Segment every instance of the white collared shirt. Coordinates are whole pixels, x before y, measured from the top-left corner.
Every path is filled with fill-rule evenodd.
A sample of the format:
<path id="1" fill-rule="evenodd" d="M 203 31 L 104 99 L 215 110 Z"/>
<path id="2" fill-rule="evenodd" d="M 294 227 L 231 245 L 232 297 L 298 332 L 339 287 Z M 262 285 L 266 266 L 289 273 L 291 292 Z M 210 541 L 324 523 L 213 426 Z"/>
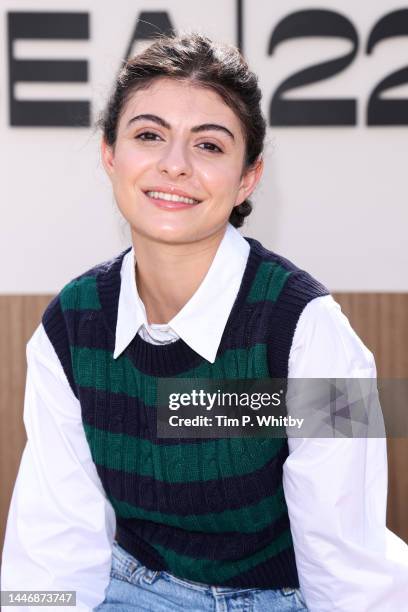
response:
<path id="1" fill-rule="evenodd" d="M 102 601 L 109 581 L 111 551 L 116 525 L 115 513 L 105 495 L 84 434 L 79 401 L 73 394 L 54 349 L 40 324 L 27 345 L 27 376 L 24 409 L 24 421 L 28 439 L 22 458 L 9 512 L 4 546 L 1 581 L 3 590 L 77 590 L 77 610 L 91 610 Z M 386 528 L 387 468 L 386 438 L 288 438 L 289 454 L 283 467 L 283 484 L 289 515 L 301 588 L 309 610 L 313 612 L 393 612 L 406 608 L 408 599 L 408 545 Z M 147 340 L 157 343 L 173 341 L 180 337 L 208 361 L 214 362 L 223 331 L 241 282 L 249 250 L 248 244 L 236 229 L 229 225 L 207 274 L 196 293 L 167 325 L 148 325 L 145 310 L 137 292 L 134 270 L 134 249 L 128 252 L 122 262 L 114 357 L 118 357 L 138 332 Z M 374 358 L 355 333 L 338 305 L 330 295 L 313 299 L 302 312 L 295 331 L 289 359 L 289 378 L 376 378 Z"/>
<path id="2" fill-rule="evenodd" d="M 195 351 L 210 362 L 214 363 L 223 332 L 240 286 L 250 249 L 249 244 L 232 225 L 228 224 L 225 233 L 210 267 L 202 282 L 194 294 L 178 313 L 166 324 L 148 324 L 145 309 L 137 291 L 135 276 L 135 254 L 133 248 L 125 255 L 121 270 L 121 287 L 119 299 L 114 358 L 119 356 L 141 328 L 141 334 L 144 339 L 160 344 L 164 340 L 175 340 L 179 337 Z"/>

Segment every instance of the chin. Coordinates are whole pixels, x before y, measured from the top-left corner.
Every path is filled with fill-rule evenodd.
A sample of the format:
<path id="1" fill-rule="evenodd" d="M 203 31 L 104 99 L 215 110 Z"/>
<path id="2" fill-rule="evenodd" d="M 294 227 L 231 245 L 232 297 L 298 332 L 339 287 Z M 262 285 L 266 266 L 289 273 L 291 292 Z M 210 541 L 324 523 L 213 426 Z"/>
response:
<path id="1" fill-rule="evenodd" d="M 146 239 L 149 239 L 154 241 L 163 242 L 171 244 L 195 242 L 198 239 L 197 234 L 191 227 L 185 227 L 184 223 L 182 228 L 172 225 L 163 223 L 162 225 L 156 226 L 153 228 L 146 228 L 139 225 L 132 226 L 132 232 L 136 237 L 139 235 Z"/>

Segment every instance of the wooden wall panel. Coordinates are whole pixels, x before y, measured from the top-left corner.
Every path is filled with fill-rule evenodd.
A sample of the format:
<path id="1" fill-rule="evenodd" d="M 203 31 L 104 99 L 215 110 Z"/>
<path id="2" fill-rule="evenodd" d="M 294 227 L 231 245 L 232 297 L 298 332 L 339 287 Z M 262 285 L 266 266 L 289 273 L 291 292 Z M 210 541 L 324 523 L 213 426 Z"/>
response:
<path id="1" fill-rule="evenodd" d="M 2 549 L 6 519 L 12 491 L 26 437 L 22 417 L 26 370 L 26 359 L 25 350 L 26 344 L 40 321 L 42 313 L 53 296 L 22 296 L 0 296 L 0 550 Z"/>
<path id="2" fill-rule="evenodd" d="M 0 296 L 0 487 L 0 551 L 2 546 L 7 513 L 13 486 L 25 440 L 22 418 L 26 369 L 25 354 L 25 345 L 38 324 L 45 308 L 53 296 Z M 386 378 L 408 378 L 408 294 L 356 293 L 338 293 L 333 296 L 340 303 L 352 326 L 376 357 L 378 376 Z M 408 439 L 389 439 L 388 444 L 389 468 L 389 488 L 387 522 L 392 530 L 408 542 L 408 517 L 406 510 L 408 503 Z"/>
<path id="3" fill-rule="evenodd" d="M 408 293 L 338 293 L 333 295 L 341 305 L 353 328 L 374 355 L 376 360 L 378 378 L 408 378 Z M 408 543 L 408 438 L 389 438 L 387 442 L 387 446 L 389 466 L 389 487 L 387 511 L 387 523 L 390 528 Z"/>
<path id="4" fill-rule="evenodd" d="M 408 378 L 408 293 L 336 293 L 332 296 L 340 303 L 343 311 L 349 319 L 352 326 L 375 356 L 378 376 L 384 378 Z"/>

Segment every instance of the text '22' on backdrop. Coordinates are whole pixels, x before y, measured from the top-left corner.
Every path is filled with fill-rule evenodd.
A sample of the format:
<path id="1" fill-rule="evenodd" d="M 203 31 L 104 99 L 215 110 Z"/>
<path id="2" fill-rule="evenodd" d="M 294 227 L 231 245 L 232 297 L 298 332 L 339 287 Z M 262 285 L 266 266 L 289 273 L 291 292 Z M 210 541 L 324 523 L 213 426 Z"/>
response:
<path id="1" fill-rule="evenodd" d="M 68 10 L 56 11 L 54 3 L 30 1 L 20 10 L 18 1 L 3 2 L 3 33 L 8 51 L 1 64 L 2 99 L 0 129 L 7 157 L 7 170 L 3 187 L 3 206 L 7 221 L 2 227 L 1 250 L 15 249 L 15 267 L 1 276 L 0 293 L 52 293 L 84 269 L 120 251 L 130 240 L 115 209 L 110 187 L 99 162 L 99 136 L 92 128 L 123 59 L 151 40 L 155 33 L 198 30 L 215 39 L 238 45 L 259 77 L 268 129 L 263 180 L 253 198 L 255 209 L 243 231 L 295 261 L 336 291 L 407 291 L 408 283 L 405 271 L 408 263 L 405 233 L 408 221 L 405 170 L 407 155 L 408 96 L 408 7 L 380 1 L 360 6 L 350 1 L 332 2 L 325 8 L 321 3 L 228 1 L 223 3 L 208 1 L 205 8 L 179 1 L 139 3 L 115 2 L 71 2 Z M 50 250 L 59 254 L 50 260 Z"/>

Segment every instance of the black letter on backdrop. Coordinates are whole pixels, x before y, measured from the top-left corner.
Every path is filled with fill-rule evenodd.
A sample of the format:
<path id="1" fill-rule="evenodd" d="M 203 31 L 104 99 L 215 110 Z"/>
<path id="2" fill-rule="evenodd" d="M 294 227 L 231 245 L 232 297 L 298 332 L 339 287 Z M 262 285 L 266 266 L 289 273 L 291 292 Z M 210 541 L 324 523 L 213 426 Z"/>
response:
<path id="1" fill-rule="evenodd" d="M 385 78 L 375 87 L 370 96 L 367 111 L 367 125 L 408 125 L 408 99 L 380 99 L 380 94 L 390 88 L 408 83 L 408 67 L 404 67 Z M 370 34 L 367 46 L 367 54 L 371 54 L 376 44 L 381 41 L 390 37 L 408 35 L 408 9 L 402 9 L 393 12 L 381 18 L 375 25 Z"/>
<path id="2" fill-rule="evenodd" d="M 169 35 L 174 35 L 175 32 L 167 12 L 161 11 L 152 12 L 146 11 L 142 11 L 137 21 L 135 27 L 125 54 L 125 58 L 128 59 L 131 54 L 133 46 L 137 41 L 153 39 L 158 33 Z"/>
<path id="3" fill-rule="evenodd" d="M 315 126 L 356 125 L 356 99 L 312 99 L 294 100 L 281 98 L 285 93 L 296 88 L 328 78 L 340 72 L 352 63 L 358 48 L 358 35 L 352 23 L 345 17 L 336 12 L 324 10 L 305 10 L 290 14 L 279 22 L 272 34 L 269 44 L 268 55 L 272 54 L 276 47 L 283 41 L 305 36 L 312 37 L 324 36 L 346 38 L 353 44 L 352 50 L 342 57 L 309 67 L 294 74 L 282 82 L 275 92 L 270 105 L 269 116 L 270 125 L 281 126 Z"/>
<path id="4" fill-rule="evenodd" d="M 84 83 L 88 81 L 88 63 L 84 60 L 18 60 L 13 57 L 13 44 L 18 39 L 28 39 L 89 40 L 89 13 L 67 13 L 27 12 L 8 13 L 8 47 L 9 69 L 9 109 L 11 126 L 23 126 L 86 127 L 90 125 L 90 101 L 16 100 L 14 94 L 14 86 L 16 82 L 56 82 Z"/>
<path id="5" fill-rule="evenodd" d="M 242 55 L 244 55 L 243 36 L 244 8 L 243 5 L 243 0 L 237 0 L 236 8 L 237 26 L 237 45 L 236 45 L 241 52 Z"/>

